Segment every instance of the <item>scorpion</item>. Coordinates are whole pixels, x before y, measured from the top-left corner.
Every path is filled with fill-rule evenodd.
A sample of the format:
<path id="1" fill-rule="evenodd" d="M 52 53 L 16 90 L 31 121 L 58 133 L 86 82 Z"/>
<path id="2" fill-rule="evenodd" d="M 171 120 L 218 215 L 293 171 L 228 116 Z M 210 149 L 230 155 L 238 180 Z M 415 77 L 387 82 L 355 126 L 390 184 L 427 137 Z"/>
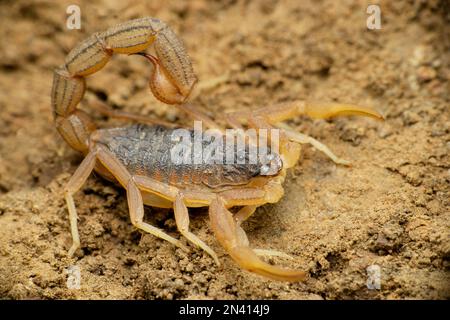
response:
<path id="1" fill-rule="evenodd" d="M 191 61 L 181 40 L 168 25 L 156 18 L 146 17 L 128 21 L 112 27 L 103 32 L 97 32 L 81 42 L 68 53 L 64 64 L 54 70 L 51 100 L 56 129 L 69 146 L 83 154 L 84 158 L 64 188 L 64 196 L 68 209 L 72 241 L 68 254 L 70 258 L 80 246 L 76 211 L 73 196 L 83 185 L 93 170 L 104 178 L 114 182 L 125 189 L 131 223 L 137 228 L 169 242 L 182 250 L 189 250 L 182 242 L 156 227 L 144 221 L 144 205 L 173 209 L 177 229 L 188 241 L 204 250 L 220 265 L 217 254 L 203 241 L 190 231 L 188 208 L 209 207 L 210 225 L 217 240 L 234 261 L 243 269 L 274 280 L 295 282 L 306 280 L 306 271 L 284 268 L 264 262 L 259 256 L 282 254 L 276 251 L 251 248 L 242 224 L 247 219 L 262 205 L 279 201 L 284 193 L 283 184 L 288 169 L 294 167 L 300 158 L 301 144 L 309 143 L 329 156 L 334 162 L 345 165 L 350 163 L 337 157 L 324 145 L 310 137 L 290 129 L 283 121 L 302 115 L 318 118 L 326 118 L 343 115 L 361 115 L 383 120 L 382 115 L 373 108 L 337 103 L 318 103 L 296 100 L 263 107 L 254 111 L 228 113 L 225 117 L 228 126 L 235 129 L 250 128 L 257 130 L 279 128 L 279 150 L 252 164 L 212 164 L 204 160 L 200 163 L 179 165 L 170 161 L 170 151 L 176 142 L 172 138 L 175 128 L 162 124 L 136 124 L 126 127 L 98 129 L 87 113 L 77 108 L 84 95 L 86 87 L 86 77 L 102 69 L 114 54 L 140 54 L 151 62 L 150 90 L 158 100 L 181 108 L 195 118 L 203 120 L 225 137 L 221 128 L 215 121 L 185 105 L 197 81 Z M 144 53 L 151 45 L 157 55 Z M 244 159 L 249 157 L 245 148 Z"/>

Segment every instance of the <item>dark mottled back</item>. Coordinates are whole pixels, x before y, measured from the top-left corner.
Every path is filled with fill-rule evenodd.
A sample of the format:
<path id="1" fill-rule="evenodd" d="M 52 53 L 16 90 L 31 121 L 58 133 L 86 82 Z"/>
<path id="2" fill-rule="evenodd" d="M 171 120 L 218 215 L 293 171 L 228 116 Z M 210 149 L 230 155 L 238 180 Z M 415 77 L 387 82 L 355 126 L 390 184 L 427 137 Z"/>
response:
<path id="1" fill-rule="evenodd" d="M 213 188 L 229 185 L 246 184 L 251 178 L 260 174 L 262 164 L 258 160 L 258 164 L 249 164 L 248 150 L 243 154 L 233 154 L 234 159 L 233 164 L 225 164 L 225 151 L 222 159 L 219 154 L 220 163 L 211 163 L 211 157 L 205 157 L 200 163 L 195 164 L 191 161 L 187 164 L 179 163 L 180 157 L 186 156 L 186 159 L 193 159 L 194 151 L 198 153 L 193 144 L 185 144 L 186 140 L 193 139 L 194 135 L 193 130 L 167 128 L 160 126 L 151 126 L 139 124 L 127 127 L 101 130 L 100 138 L 95 143 L 105 145 L 128 169 L 133 174 L 144 175 L 165 183 L 179 186 L 195 184 L 204 184 Z M 202 145 L 202 150 L 213 144 L 214 140 L 204 139 Z M 236 164 L 238 156 L 241 161 L 245 157 L 245 164 Z M 222 141 L 225 146 L 225 137 L 219 136 Z"/>

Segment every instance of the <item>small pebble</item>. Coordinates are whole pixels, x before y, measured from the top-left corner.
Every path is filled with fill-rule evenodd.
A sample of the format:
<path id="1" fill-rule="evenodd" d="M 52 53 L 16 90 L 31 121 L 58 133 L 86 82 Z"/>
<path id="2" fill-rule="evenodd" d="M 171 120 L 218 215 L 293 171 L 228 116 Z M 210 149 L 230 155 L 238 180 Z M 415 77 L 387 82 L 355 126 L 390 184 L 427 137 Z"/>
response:
<path id="1" fill-rule="evenodd" d="M 418 79 L 421 82 L 427 82 L 435 78 L 436 78 L 437 74 L 436 70 L 430 67 L 424 66 L 423 66 L 419 68 L 417 73 Z"/>

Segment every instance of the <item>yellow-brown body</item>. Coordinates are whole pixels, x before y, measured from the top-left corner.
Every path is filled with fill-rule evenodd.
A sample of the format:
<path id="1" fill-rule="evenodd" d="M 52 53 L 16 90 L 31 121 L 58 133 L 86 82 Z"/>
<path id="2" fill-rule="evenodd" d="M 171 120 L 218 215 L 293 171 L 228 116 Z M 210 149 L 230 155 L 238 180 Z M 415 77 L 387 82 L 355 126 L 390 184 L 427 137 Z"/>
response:
<path id="1" fill-rule="evenodd" d="M 73 254 L 80 245 L 73 194 L 80 189 L 93 170 L 126 189 L 131 221 L 137 228 L 168 241 L 178 247 L 187 250 L 185 245 L 163 231 L 144 222 L 144 204 L 164 208 L 173 208 L 178 229 L 184 237 L 207 252 L 219 264 L 218 256 L 209 246 L 189 231 L 188 207 L 209 207 L 211 226 L 220 244 L 242 268 L 272 279 L 286 281 L 301 281 L 307 276 L 303 271 L 280 268 L 264 262 L 257 255 L 277 255 L 281 253 L 268 250 L 252 250 L 241 224 L 261 205 L 278 202 L 283 195 L 283 185 L 287 169 L 293 167 L 299 159 L 301 143 L 309 143 L 326 154 L 336 163 L 347 164 L 347 162 L 338 158 L 325 146 L 310 137 L 297 133 L 279 122 L 303 114 L 320 118 L 351 114 L 363 115 L 381 119 L 381 115 L 373 109 L 351 105 L 312 103 L 294 101 L 263 108 L 252 112 L 243 112 L 225 115 L 229 126 L 238 129 L 243 129 L 243 123 L 254 130 L 281 128 L 278 137 L 279 152 L 269 158 L 270 163 L 275 165 L 275 170 L 262 169 L 268 162 L 249 165 L 203 163 L 195 165 L 177 166 L 168 155 L 174 144 L 168 139 L 171 129 L 152 126 L 138 126 L 97 130 L 87 114 L 77 108 L 85 92 L 85 77 L 101 69 L 114 54 L 143 54 L 153 65 L 149 88 L 159 100 L 171 104 L 181 104 L 188 98 L 196 81 L 190 60 L 181 42 L 166 24 L 155 18 L 142 18 L 123 23 L 91 36 L 79 44 L 68 54 L 64 65 L 55 70 L 52 91 L 52 106 L 57 130 L 71 147 L 83 153 L 85 157 L 65 188 L 65 197 L 68 207 L 73 243 L 68 255 Z M 193 116 L 224 133 L 223 128 L 204 115 L 190 109 Z M 157 57 L 142 52 L 153 43 Z M 227 209 L 240 207 L 234 215 Z"/>

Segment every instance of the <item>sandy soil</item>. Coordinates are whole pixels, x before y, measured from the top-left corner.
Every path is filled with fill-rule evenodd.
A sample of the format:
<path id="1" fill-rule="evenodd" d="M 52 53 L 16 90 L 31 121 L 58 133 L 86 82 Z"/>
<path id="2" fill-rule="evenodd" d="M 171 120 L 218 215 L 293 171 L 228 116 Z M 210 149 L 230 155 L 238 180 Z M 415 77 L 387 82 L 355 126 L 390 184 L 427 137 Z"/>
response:
<path id="1" fill-rule="evenodd" d="M 144 1 L 132 1 L 126 6 L 123 1 L 81 1 L 82 30 L 66 30 L 66 6 L 78 1 L 24 1 L 0 1 L 0 243 L 0 297 L 15 299 L 117 298 L 134 299 L 365 299 L 450 298 L 450 246 L 449 185 L 450 179 L 449 54 L 449 1 L 381 1 L 382 29 L 371 31 L 366 28 L 366 1 Z M 78 208 L 82 248 L 73 260 L 66 257 L 71 241 L 67 211 L 61 190 L 83 158 L 65 144 L 54 128 L 50 105 L 52 71 L 76 43 L 95 31 L 139 16 L 155 16 L 169 23 L 183 39 L 194 62 L 195 71 L 203 82 L 223 76 L 228 79 L 191 101 L 198 108 L 219 119 L 224 111 L 245 110 L 276 102 L 297 99 L 350 102 L 363 105 L 374 105 L 387 117 L 384 123 L 358 118 L 313 121 L 307 118 L 294 119 L 291 125 L 327 144 L 337 154 L 354 162 L 351 168 L 335 165 L 321 153 L 305 146 L 299 165 L 290 172 L 285 187 L 285 197 L 278 204 L 262 206 L 244 226 L 253 247 L 278 249 L 292 255 L 294 260 L 272 258 L 270 262 L 308 270 L 307 282 L 290 284 L 271 281 L 241 271 L 218 245 L 210 229 L 206 210 L 191 210 L 192 230 L 219 253 L 223 266 L 217 268 L 209 256 L 194 248 L 187 254 L 152 236 L 140 233 L 130 224 L 123 190 L 93 175 L 75 198 Z M 175 110 L 156 101 L 147 89 L 148 65 L 139 57 L 114 57 L 107 67 L 87 80 L 89 89 L 81 108 L 89 111 L 100 126 L 113 126 L 121 123 L 106 119 L 89 107 L 88 99 L 97 96 L 116 108 L 180 123 L 187 120 Z M 170 210 L 146 208 L 146 219 L 177 237 L 173 214 Z M 381 269 L 381 290 L 368 290 L 366 267 L 377 264 Z M 81 269 L 81 289 L 68 289 L 66 269 L 73 264 Z"/>

